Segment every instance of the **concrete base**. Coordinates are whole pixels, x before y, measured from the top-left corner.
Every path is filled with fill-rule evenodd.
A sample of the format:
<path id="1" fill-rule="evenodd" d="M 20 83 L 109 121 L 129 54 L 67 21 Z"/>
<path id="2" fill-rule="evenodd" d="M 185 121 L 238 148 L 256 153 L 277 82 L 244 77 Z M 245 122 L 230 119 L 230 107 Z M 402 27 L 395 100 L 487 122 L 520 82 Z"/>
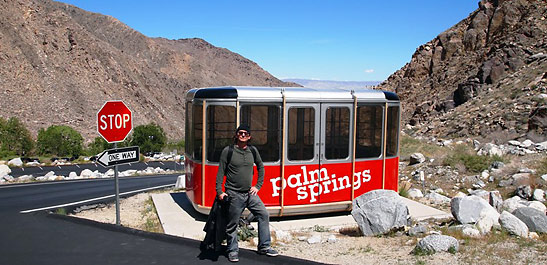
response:
<path id="1" fill-rule="evenodd" d="M 165 233 L 171 235 L 201 240 L 205 237 L 205 233 L 203 229 L 208 216 L 199 213 L 192 207 L 191 203 L 184 192 L 179 193 L 172 193 L 152 194 L 152 198 L 156 207 L 159 217 Z M 316 226 L 329 227 L 336 227 L 355 226 L 356 222 L 348 212 L 343 213 L 323 215 L 315 215 L 284 217 L 271 218 L 270 223 L 271 231 L 282 230 L 299 230 Z M 451 214 L 445 212 L 406 198 L 402 199 L 408 206 L 410 217 L 418 221 L 429 219 L 445 219 L 452 218 Z"/>

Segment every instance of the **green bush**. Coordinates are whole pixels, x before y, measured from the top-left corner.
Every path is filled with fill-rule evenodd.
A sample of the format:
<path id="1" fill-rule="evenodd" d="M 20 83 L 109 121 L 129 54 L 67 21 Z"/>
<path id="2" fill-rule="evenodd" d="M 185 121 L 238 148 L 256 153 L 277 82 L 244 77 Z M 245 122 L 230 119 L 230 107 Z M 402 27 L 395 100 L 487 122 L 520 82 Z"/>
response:
<path id="1" fill-rule="evenodd" d="M 130 143 L 133 146 L 140 146 L 140 153 L 155 152 L 160 152 L 165 145 L 167 140 L 167 138 L 163 130 L 160 126 L 152 123 L 145 125 L 140 125 L 134 128 Z"/>
<path id="2" fill-rule="evenodd" d="M 503 161 L 503 158 L 498 156 L 480 156 L 474 153 L 472 149 L 464 145 L 458 145 L 451 154 L 447 155 L 447 156 L 444 160 L 444 165 L 448 165 L 452 167 L 456 167 L 460 165 L 464 166 L 466 170 L 472 173 L 479 173 L 489 168 L 493 161 Z"/>
<path id="3" fill-rule="evenodd" d="M 96 155 L 104 151 L 105 150 L 113 148 L 113 144 L 108 143 L 108 142 L 101 137 L 96 137 L 93 142 L 91 142 L 88 146 L 86 151 L 87 155 Z"/>
<path id="4" fill-rule="evenodd" d="M 181 141 L 172 141 L 167 143 L 166 148 L 168 151 L 177 150 L 178 155 L 179 154 L 183 154 L 185 149 L 185 141 L 183 140 L 179 140 Z"/>
<path id="5" fill-rule="evenodd" d="M 34 142 L 28 129 L 17 119 L 17 118 L 13 117 L 7 120 L 0 118 L 0 156 L 4 157 L 7 156 L 17 155 L 22 156 L 28 155 L 34 147 Z"/>
<path id="6" fill-rule="evenodd" d="M 37 145 L 38 153 L 43 155 L 48 154 L 60 156 L 64 156 L 77 157 L 82 154 L 83 150 L 82 145 L 83 139 L 80 133 L 68 126 L 62 125 L 52 125 L 45 130 L 42 128 L 38 133 Z"/>

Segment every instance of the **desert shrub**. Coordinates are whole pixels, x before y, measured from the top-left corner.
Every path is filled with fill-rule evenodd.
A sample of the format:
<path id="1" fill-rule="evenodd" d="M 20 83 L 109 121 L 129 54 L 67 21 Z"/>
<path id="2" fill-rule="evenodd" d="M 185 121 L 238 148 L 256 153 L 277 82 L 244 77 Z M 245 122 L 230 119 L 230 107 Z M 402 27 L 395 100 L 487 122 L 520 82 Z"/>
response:
<path id="1" fill-rule="evenodd" d="M 100 153 L 105 150 L 113 148 L 113 144 L 108 143 L 108 142 L 101 137 L 96 137 L 88 146 L 86 152 L 89 155 L 96 155 Z"/>
<path id="2" fill-rule="evenodd" d="M 406 135 L 402 135 L 400 142 L 400 152 L 401 156 L 405 157 L 418 152 L 423 154 L 428 157 L 437 157 L 443 153 L 443 148 L 435 144 L 425 143 L 419 140 Z"/>
<path id="3" fill-rule="evenodd" d="M 451 153 L 446 156 L 443 162 L 444 165 L 448 165 L 452 167 L 460 168 L 460 165 L 464 167 L 466 171 L 473 173 L 479 173 L 489 168 L 493 161 L 504 161 L 503 157 L 495 156 L 480 156 L 476 154 L 470 147 L 463 145 L 458 145 Z"/>
<path id="4" fill-rule="evenodd" d="M 38 153 L 43 155 L 48 154 L 60 156 L 64 156 L 77 157 L 83 153 L 83 138 L 79 132 L 68 126 L 62 125 L 52 125 L 45 130 L 42 128 L 38 133 L 37 145 Z"/>
<path id="5" fill-rule="evenodd" d="M 160 152 L 165 145 L 167 138 L 165 133 L 159 125 L 152 123 L 145 125 L 140 125 L 134 128 L 132 136 L 130 141 L 131 145 L 140 147 L 140 153 L 155 152 Z"/>
<path id="6" fill-rule="evenodd" d="M 178 141 L 171 141 L 167 143 L 165 148 L 170 151 L 175 150 L 177 150 L 178 155 L 179 154 L 183 154 L 185 149 L 185 142 L 184 140 L 180 140 Z"/>
<path id="7" fill-rule="evenodd" d="M 28 155 L 34 147 L 34 142 L 28 129 L 16 118 L 12 117 L 7 120 L 0 118 L 0 156 L 3 157 L 16 155 L 23 156 Z"/>

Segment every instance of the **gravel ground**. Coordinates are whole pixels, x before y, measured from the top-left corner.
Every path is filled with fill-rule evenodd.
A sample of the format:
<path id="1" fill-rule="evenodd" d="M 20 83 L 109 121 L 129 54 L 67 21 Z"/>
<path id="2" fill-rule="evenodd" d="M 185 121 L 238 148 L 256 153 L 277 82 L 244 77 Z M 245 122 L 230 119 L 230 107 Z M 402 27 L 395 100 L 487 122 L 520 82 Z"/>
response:
<path id="1" fill-rule="evenodd" d="M 337 230 L 320 229 L 314 228 L 314 224 L 310 224 L 310 229 L 290 232 L 290 239 L 278 240 L 273 235 L 273 245 L 281 254 L 306 259 L 332 264 L 440 264 L 444 265 L 457 264 L 547 264 L 547 248 L 546 237 L 542 237 L 538 240 L 518 239 L 506 235 L 494 236 L 480 239 L 460 238 L 460 252 L 455 254 L 445 253 L 438 253 L 427 256 L 416 256 L 411 253 L 419 238 L 407 236 L 402 233 L 398 235 L 377 237 L 367 237 L 357 236 L 357 227 L 348 227 Z M 155 232 L 162 232 L 155 211 L 150 203 L 151 197 L 147 192 L 120 200 L 121 215 L 120 219 L 123 226 Z M 85 218 L 107 223 L 115 223 L 115 208 L 114 204 L 96 206 L 92 209 L 82 211 L 73 215 L 77 217 Z M 256 242 L 250 241 L 240 242 L 241 247 L 252 249 L 256 249 Z M 309 244 L 306 239 L 318 235 L 321 239 L 321 243 Z M 333 236 L 337 239 L 330 243 L 328 238 Z"/>

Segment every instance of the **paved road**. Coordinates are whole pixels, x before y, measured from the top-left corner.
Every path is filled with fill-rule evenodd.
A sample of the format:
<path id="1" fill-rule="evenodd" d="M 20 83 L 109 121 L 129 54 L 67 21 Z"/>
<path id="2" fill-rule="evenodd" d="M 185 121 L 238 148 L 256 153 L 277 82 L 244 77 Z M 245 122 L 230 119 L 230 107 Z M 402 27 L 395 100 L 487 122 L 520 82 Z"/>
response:
<path id="1" fill-rule="evenodd" d="M 43 210 L 20 215 L 20 211 L 85 200 L 95 196 L 103 197 L 113 194 L 113 179 L 97 179 L 95 180 L 86 180 L 9 185 L 0 186 L 0 264 L 44 264 L 48 265 L 77 264 L 204 264 L 226 264 L 230 263 L 225 257 L 216 255 L 203 255 L 199 250 L 199 241 L 159 234 L 145 232 L 128 228 L 65 216 L 47 214 Z M 174 184 L 177 175 L 165 175 L 161 176 L 120 178 L 120 193 L 136 189 L 141 189 L 157 185 Z M 312 262 L 281 256 L 274 258 L 265 257 L 248 250 L 240 250 L 240 264 L 318 264 Z"/>
<path id="2" fill-rule="evenodd" d="M 35 177 L 42 176 L 46 174 L 50 171 L 54 171 L 56 175 L 64 176 L 68 176 L 70 172 L 74 172 L 80 176 L 81 171 L 85 169 L 89 169 L 93 171 L 97 170 L 102 173 L 106 172 L 108 169 L 99 164 L 95 163 L 89 163 L 87 164 L 82 164 L 58 166 L 36 166 L 20 168 L 15 167 L 9 168 L 13 171 L 9 174 L 14 177 L 19 177 L 23 175 L 32 175 Z M 174 170 L 181 170 L 184 166 L 180 163 L 172 161 L 155 161 L 153 162 L 141 162 L 121 165 L 117 166 L 120 172 L 131 169 L 138 170 L 143 170 L 149 167 L 155 168 L 159 167 L 165 170 L 169 169 Z"/>

